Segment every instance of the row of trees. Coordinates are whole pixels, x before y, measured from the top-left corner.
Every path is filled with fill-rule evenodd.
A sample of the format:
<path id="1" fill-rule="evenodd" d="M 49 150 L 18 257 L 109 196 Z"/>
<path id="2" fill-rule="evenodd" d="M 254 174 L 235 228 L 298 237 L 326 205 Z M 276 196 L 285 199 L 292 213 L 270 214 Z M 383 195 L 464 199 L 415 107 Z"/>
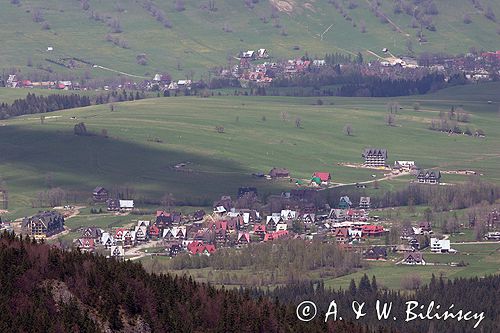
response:
<path id="1" fill-rule="evenodd" d="M 286 305 L 264 296 L 252 298 L 249 293 L 240 293 L 196 283 L 190 278 L 166 275 L 148 274 L 138 263 L 120 262 L 91 254 L 83 254 L 78 251 L 66 252 L 26 239 L 20 240 L 7 233 L 0 236 L 0 283 L 2 290 L 0 301 L 0 332 L 90 332 L 131 330 L 145 332 L 239 332 L 243 333 L 264 332 L 331 332 L 364 333 L 376 331 L 345 321 L 325 323 L 320 320 L 305 323 L 298 320 L 295 313 L 295 305 Z M 393 331 L 385 329 L 379 329 L 381 333 Z"/>
<path id="2" fill-rule="evenodd" d="M 64 95 L 55 94 L 46 96 L 37 96 L 34 94 L 29 93 L 25 99 L 17 99 L 10 105 L 4 103 L 0 104 L 0 119 L 6 119 L 6 118 L 28 114 L 45 113 L 65 109 L 90 106 L 91 102 L 89 97 L 76 94 Z"/>
<path id="3" fill-rule="evenodd" d="M 403 276 L 401 283 L 407 287 L 415 290 L 411 293 L 401 293 L 397 291 L 389 291 L 378 283 L 375 277 L 370 278 L 364 275 L 357 284 L 353 279 L 346 290 L 335 290 L 327 289 L 322 281 L 314 282 L 304 282 L 280 286 L 272 290 L 265 291 L 255 288 L 251 289 L 250 294 L 254 297 L 272 297 L 284 302 L 298 304 L 303 300 L 311 300 L 316 304 L 318 309 L 328 310 L 331 300 L 336 300 L 339 311 L 343 319 L 354 320 L 354 312 L 350 311 L 353 300 L 360 302 L 367 302 L 364 308 L 367 315 L 358 320 L 370 327 L 382 325 L 386 329 L 397 330 L 403 332 L 425 332 L 462 333 L 474 331 L 474 326 L 477 320 L 473 320 L 468 322 L 452 320 L 417 320 L 406 322 L 406 302 L 415 300 L 425 307 L 423 314 L 430 303 L 435 302 L 433 313 L 442 313 L 454 303 L 454 308 L 450 311 L 454 313 L 461 309 L 465 312 L 470 311 L 479 313 L 484 311 L 484 319 L 477 328 L 478 331 L 487 332 L 496 332 L 500 330 L 500 314 L 499 299 L 496 292 L 500 287 L 500 276 L 496 275 L 477 278 L 446 280 L 443 276 L 437 277 L 433 275 L 428 285 L 423 285 L 417 273 L 410 276 Z M 375 308 L 377 299 L 384 303 L 392 303 L 392 309 L 389 320 L 378 320 Z M 441 310 L 436 310 L 436 305 L 440 305 Z M 392 320 L 393 315 L 398 320 Z"/>
<path id="4" fill-rule="evenodd" d="M 303 273 L 318 269 L 327 268 L 337 276 L 348 274 L 357 268 L 361 267 L 361 262 L 359 254 L 347 252 L 339 249 L 337 245 L 332 243 L 324 243 L 317 241 L 291 240 L 279 240 L 272 242 L 251 244 L 241 249 L 230 248 L 220 249 L 214 254 L 208 257 L 191 256 L 186 254 L 177 256 L 171 260 L 170 268 L 179 270 L 184 269 L 210 267 L 217 270 L 233 270 L 250 269 L 254 271 L 271 271 L 276 270 L 282 272 L 286 277 L 290 272 Z"/>

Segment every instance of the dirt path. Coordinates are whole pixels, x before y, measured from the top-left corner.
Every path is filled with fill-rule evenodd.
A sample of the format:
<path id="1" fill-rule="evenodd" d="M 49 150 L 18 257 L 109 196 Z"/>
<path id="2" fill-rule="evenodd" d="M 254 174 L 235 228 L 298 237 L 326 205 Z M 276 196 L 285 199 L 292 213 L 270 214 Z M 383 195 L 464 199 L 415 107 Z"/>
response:
<path id="1" fill-rule="evenodd" d="M 163 240 L 157 240 L 155 241 L 150 241 L 141 244 L 132 248 L 126 249 L 125 252 L 125 256 L 134 256 L 131 258 L 128 259 L 130 260 L 136 260 L 151 254 L 139 250 L 143 249 L 158 246 L 159 244 L 163 242 Z"/>
<path id="2" fill-rule="evenodd" d="M 124 75 L 137 78 L 146 79 L 147 79 L 147 77 L 141 76 L 136 75 L 123 72 L 119 71 L 106 67 L 98 65 L 93 65 L 93 68 L 98 68 L 109 71 Z"/>

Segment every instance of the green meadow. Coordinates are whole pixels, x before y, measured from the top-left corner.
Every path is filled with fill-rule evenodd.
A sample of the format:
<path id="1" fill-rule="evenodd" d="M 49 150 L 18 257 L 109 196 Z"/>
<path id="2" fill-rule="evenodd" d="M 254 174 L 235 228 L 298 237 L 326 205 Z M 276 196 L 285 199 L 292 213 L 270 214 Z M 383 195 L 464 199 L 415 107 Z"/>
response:
<path id="1" fill-rule="evenodd" d="M 416 35 L 419 29 L 411 28 L 411 15 L 393 13 L 393 1 L 381 1 L 381 9 L 392 23 L 382 23 L 370 10 L 368 1 L 357 1 L 357 8 L 349 9 L 346 1 L 342 1 L 345 13 L 353 20 L 348 21 L 328 1 L 260 1 L 251 8 L 246 7 L 243 1 L 217 0 L 213 11 L 207 9 L 208 1 L 186 0 L 184 11 L 176 11 L 173 1 L 152 1 L 173 26 L 167 29 L 142 7 L 144 1 L 130 0 L 108 1 L 90 0 L 88 9 L 84 10 L 79 1 L 48 0 L 41 6 L 37 0 L 22 0 L 19 5 L 10 4 L 10 0 L 0 0 L 0 38 L 2 45 L 0 52 L 0 69 L 19 68 L 23 74 L 42 66 L 43 71 L 82 75 L 86 71 L 93 77 L 116 75 L 116 73 L 78 63 L 74 71 L 46 61 L 74 57 L 118 71 L 148 77 L 159 71 L 169 71 L 176 79 L 191 76 L 207 78 L 208 69 L 235 61 L 232 57 L 245 50 L 267 48 L 274 59 L 300 57 L 304 55 L 323 57 L 325 53 L 339 52 L 354 55 L 360 52 L 366 57 L 373 57 L 368 50 L 380 53 L 383 48 L 388 48 L 395 54 L 408 54 L 408 44 L 417 54 L 426 51 L 457 54 L 468 52 L 469 48 L 495 50 L 500 48 L 500 43 L 496 32 L 497 24 L 489 20 L 467 0 L 445 0 L 435 1 L 439 13 L 430 16 L 436 28 L 434 32 L 424 29 L 427 42 L 420 43 Z M 271 3 L 287 4 L 290 10 L 274 13 L 280 18 L 271 18 Z M 500 3 L 490 0 L 481 2 L 486 9 L 489 4 L 499 17 Z M 126 44 L 126 49 L 105 40 L 108 34 Z M 136 64 L 137 54 L 147 54 L 147 65 Z M 121 32 L 115 34 L 107 24 L 118 20 Z M 32 18 L 35 11 L 39 11 L 43 22 L 35 23 Z M 104 22 L 90 19 L 91 12 L 98 13 Z M 471 24 L 463 24 L 463 14 L 470 14 Z M 361 24 L 367 28 L 365 34 L 360 31 Z M 50 45 L 54 51 L 46 51 Z"/>
<path id="2" fill-rule="evenodd" d="M 166 193 L 172 193 L 176 200 L 195 206 L 206 206 L 222 194 L 235 195 L 239 186 L 256 185 L 263 196 L 295 186 L 291 181 L 273 181 L 251 177 L 253 172 L 267 172 L 274 167 L 289 168 L 292 178 L 309 179 L 314 171 L 331 171 L 335 183 L 352 183 L 383 178 L 383 172 L 342 166 L 338 163 L 362 163 L 361 152 L 365 147 L 383 147 L 388 149 L 390 165 L 396 160 L 415 160 L 421 167 L 445 170 L 470 169 L 477 171 L 484 180 L 500 183 L 500 144 L 498 105 L 500 101 L 498 83 L 451 88 L 434 94 L 393 99 L 354 98 L 323 98 L 323 105 L 316 105 L 317 98 L 261 97 L 181 97 L 157 98 L 116 104 L 115 112 L 105 105 L 47 113 L 43 125 L 38 114 L 0 121 L 0 174 L 9 189 L 11 214 L 29 207 L 39 191 L 46 190 L 50 178 L 50 185 L 77 192 L 88 199 L 94 186 L 116 187 L 127 186 L 134 188 L 138 198 L 159 199 Z M 460 106 L 471 115 L 471 122 L 463 125 L 486 132 L 486 138 L 475 138 L 462 135 L 451 135 L 429 130 L 429 122 L 450 109 L 451 105 Z M 396 116 L 396 126 L 386 126 L 384 118 L 390 101 L 398 101 L 402 108 Z M 381 190 L 404 186 L 411 177 L 379 182 Z M 77 136 L 72 133 L 74 125 L 82 121 L 94 136 Z M 442 181 L 453 183 L 466 181 L 467 176 L 444 175 Z M 347 136 L 342 130 L 347 123 L 352 125 L 354 136 Z M 420 112 L 412 109 L 415 102 L 420 103 Z M 224 126 L 224 133 L 218 133 L 215 126 Z M 108 139 L 101 135 L 102 129 L 107 129 Z M 301 124 L 300 128 L 295 127 L 298 117 Z M 174 168 L 184 162 L 184 167 Z"/>

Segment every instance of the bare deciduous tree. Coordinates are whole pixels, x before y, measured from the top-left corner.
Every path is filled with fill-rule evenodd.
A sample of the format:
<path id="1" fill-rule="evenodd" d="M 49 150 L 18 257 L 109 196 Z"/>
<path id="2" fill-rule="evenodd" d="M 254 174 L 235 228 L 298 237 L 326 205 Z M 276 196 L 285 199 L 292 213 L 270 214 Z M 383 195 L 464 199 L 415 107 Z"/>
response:
<path id="1" fill-rule="evenodd" d="M 296 117 L 295 122 L 296 129 L 297 128 L 302 128 L 302 121 L 301 117 Z"/>
<path id="2" fill-rule="evenodd" d="M 344 134 L 348 136 L 352 136 L 353 134 L 353 129 L 351 124 L 346 124 L 344 127 Z"/>
<path id="3" fill-rule="evenodd" d="M 391 113 L 390 113 L 386 115 L 385 120 L 386 124 L 389 126 L 394 126 L 395 124 L 395 115 Z"/>

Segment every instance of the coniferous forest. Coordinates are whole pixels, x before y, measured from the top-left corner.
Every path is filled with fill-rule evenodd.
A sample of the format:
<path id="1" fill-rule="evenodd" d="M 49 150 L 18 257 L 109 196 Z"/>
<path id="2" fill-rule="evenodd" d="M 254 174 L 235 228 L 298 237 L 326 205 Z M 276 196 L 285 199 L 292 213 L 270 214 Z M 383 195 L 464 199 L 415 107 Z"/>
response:
<path id="1" fill-rule="evenodd" d="M 129 262 L 120 262 L 91 254 L 84 254 L 77 251 L 68 252 L 43 244 L 38 244 L 28 238 L 20 239 L 4 233 L 0 238 L 0 283 L 2 290 L 0 294 L 0 332 L 253 332 L 343 332 L 362 333 L 375 331 L 366 326 L 344 321 L 323 323 L 323 321 L 301 322 L 295 317 L 295 307 L 264 296 L 252 298 L 249 292 L 230 291 L 196 283 L 190 278 L 146 273 L 140 264 Z M 381 329 L 376 332 L 397 332 L 393 330 Z"/>
<path id="2" fill-rule="evenodd" d="M 484 320 L 478 328 L 477 332 L 498 332 L 500 328 L 500 276 L 449 281 L 434 277 L 430 284 L 419 289 L 413 295 L 379 289 L 376 280 L 365 275 L 357 285 L 353 280 L 348 290 L 332 291 L 325 288 L 322 282 L 311 282 L 284 286 L 271 290 L 254 289 L 246 290 L 228 290 L 194 282 L 191 278 L 147 273 L 140 264 L 118 261 L 77 251 L 67 252 L 45 244 L 39 244 L 28 238 L 21 239 L 6 233 L 0 236 L 0 328 L 1 332 L 290 332 L 345 332 L 349 333 L 388 332 L 473 332 L 474 321 L 465 322 L 416 320 L 406 324 L 404 320 L 378 320 L 375 311 L 370 311 L 377 299 L 393 303 L 393 314 L 404 319 L 405 301 L 416 300 L 422 305 L 433 301 L 447 307 L 453 302 L 456 309 L 472 310 L 478 312 L 484 311 Z M 318 315 L 313 321 L 305 322 L 297 320 L 296 306 L 304 300 L 314 301 L 318 308 Z M 328 306 L 332 300 L 336 301 L 344 317 L 342 321 L 324 320 Z M 366 303 L 367 315 L 357 322 L 349 309 L 353 300 Z"/>

